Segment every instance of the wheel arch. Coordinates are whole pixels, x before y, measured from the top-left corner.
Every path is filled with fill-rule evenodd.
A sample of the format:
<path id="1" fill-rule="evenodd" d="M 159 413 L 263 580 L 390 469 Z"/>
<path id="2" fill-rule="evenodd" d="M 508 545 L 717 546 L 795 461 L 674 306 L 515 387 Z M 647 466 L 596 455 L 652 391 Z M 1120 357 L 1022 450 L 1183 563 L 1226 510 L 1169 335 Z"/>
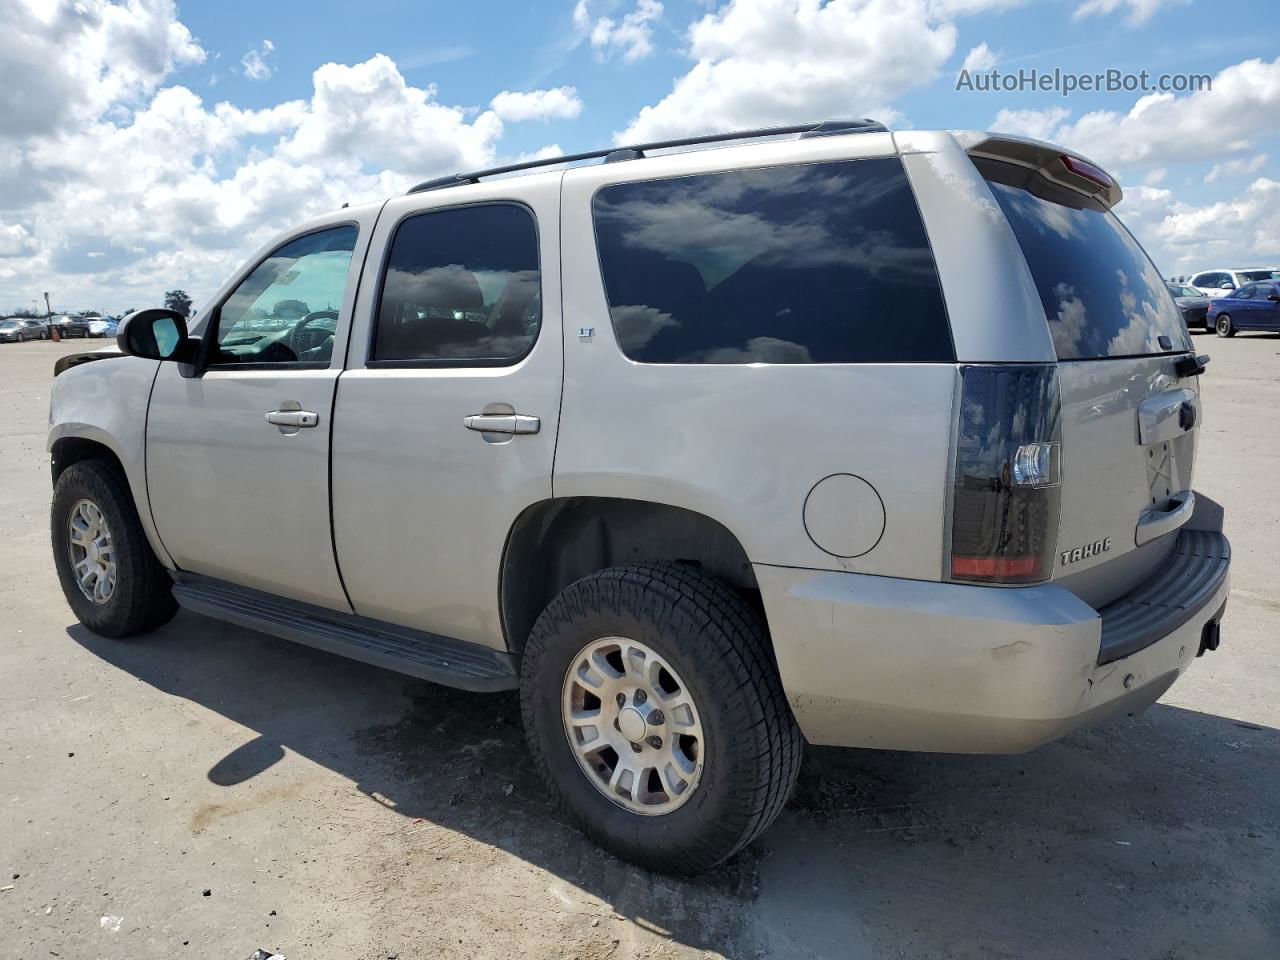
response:
<path id="1" fill-rule="evenodd" d="M 148 541 L 157 557 L 168 570 L 177 569 L 164 546 L 155 527 L 146 495 L 144 477 L 132 475 L 126 465 L 126 459 L 112 441 L 111 435 L 94 425 L 64 423 L 55 427 L 49 443 L 51 484 L 55 485 L 62 474 L 75 463 L 96 459 L 108 463 L 124 480 Z"/>
<path id="2" fill-rule="evenodd" d="M 690 509 L 658 502 L 606 497 L 566 497 L 541 501 L 526 508 L 516 519 L 509 531 L 499 573 L 499 600 L 502 626 L 509 650 L 521 652 L 538 617 L 549 601 L 574 581 L 607 567 L 640 562 L 667 561 L 688 563 L 721 580 L 744 595 L 765 621 L 755 574 L 740 539 L 719 521 Z"/>
<path id="3" fill-rule="evenodd" d="M 54 440 L 50 447 L 50 457 L 51 478 L 54 485 L 65 470 L 76 463 L 91 459 L 99 459 L 108 462 L 123 476 L 128 477 L 122 460 L 116 451 L 102 439 L 92 438 L 80 435 L 67 435 Z M 138 500 L 135 495 L 135 507 Z"/>

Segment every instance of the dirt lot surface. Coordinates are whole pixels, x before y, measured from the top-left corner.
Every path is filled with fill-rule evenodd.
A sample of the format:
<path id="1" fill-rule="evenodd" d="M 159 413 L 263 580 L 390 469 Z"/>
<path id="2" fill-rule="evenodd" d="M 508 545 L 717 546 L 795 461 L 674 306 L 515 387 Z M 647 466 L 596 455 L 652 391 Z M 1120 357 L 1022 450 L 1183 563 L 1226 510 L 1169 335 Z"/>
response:
<path id="1" fill-rule="evenodd" d="M 0 902 L 0 957 L 244 959 L 261 946 L 296 960 L 381 958 L 642 957 L 1144 958 L 1174 960 L 1280 957 L 1280 457 L 1280 338 L 1244 334 L 1231 341 L 1197 337 L 1214 359 L 1203 382 L 1206 413 L 1196 485 L 1224 504 L 1235 552 L 1234 588 L 1219 653 L 1205 657 L 1153 709 L 1019 757 L 993 758 L 811 749 L 796 799 L 762 841 L 717 873 L 689 883 L 647 874 L 608 857 L 563 824 L 549 808 L 524 752 L 515 697 L 460 694 L 186 613 L 155 634 L 128 643 L 103 640 L 77 626 L 58 589 L 49 554 L 46 422 L 51 363 L 80 343 L 0 345 Z"/>

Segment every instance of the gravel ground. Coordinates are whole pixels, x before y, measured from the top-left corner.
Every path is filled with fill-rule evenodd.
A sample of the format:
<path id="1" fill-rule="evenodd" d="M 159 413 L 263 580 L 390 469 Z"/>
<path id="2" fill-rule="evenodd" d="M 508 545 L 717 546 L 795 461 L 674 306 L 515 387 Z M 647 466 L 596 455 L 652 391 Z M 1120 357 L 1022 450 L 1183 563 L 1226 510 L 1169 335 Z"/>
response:
<path id="1" fill-rule="evenodd" d="M 515 697 L 458 693 L 182 612 L 163 630 L 130 643 L 102 640 L 77 626 L 58 589 L 49 554 L 46 416 L 52 360 L 82 343 L 0 345 L 0 804 L 0 956 L 18 958 L 245 958 L 262 946 L 297 960 L 382 958 L 885 957 L 930 958 L 1280 958 L 1280 611 L 1280 497 L 1280 338 L 1244 334 L 1230 341 L 1201 336 L 1197 343 L 1214 357 L 1203 383 L 1207 411 L 1196 484 L 1225 505 L 1235 553 L 1234 586 L 1219 653 L 1204 658 L 1150 711 L 1016 757 L 990 758 L 810 749 L 797 797 L 764 839 L 715 874 L 688 883 L 647 874 L 608 857 L 568 828 L 551 811 L 524 754 Z"/>

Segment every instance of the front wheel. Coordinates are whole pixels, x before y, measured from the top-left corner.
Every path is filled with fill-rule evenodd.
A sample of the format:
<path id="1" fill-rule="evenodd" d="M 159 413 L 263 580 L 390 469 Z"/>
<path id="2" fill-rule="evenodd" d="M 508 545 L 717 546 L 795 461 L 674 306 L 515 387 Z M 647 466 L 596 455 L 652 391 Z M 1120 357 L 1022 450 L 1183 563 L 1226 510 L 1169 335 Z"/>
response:
<path id="1" fill-rule="evenodd" d="M 783 691 L 763 624 L 750 606 L 729 587 L 688 567 L 670 563 L 608 568 L 568 586 L 541 614 L 523 654 L 521 694 L 524 725 L 534 761 L 568 817 L 593 840 L 625 860 L 662 872 L 694 874 L 723 862 L 763 833 L 781 811 L 799 774 L 803 743 Z"/>
<path id="2" fill-rule="evenodd" d="M 170 578 L 148 544 L 126 482 L 117 468 L 103 460 L 86 460 L 72 464 L 59 477 L 55 485 L 51 510 L 51 536 L 55 564 L 64 594 L 77 619 L 96 634 L 119 639 L 153 629 L 170 620 L 177 611 Z"/>
<path id="3" fill-rule="evenodd" d="M 1229 315 L 1222 314 L 1217 317 L 1215 327 L 1217 335 L 1222 338 L 1229 338 L 1235 335 L 1236 331 Z"/>

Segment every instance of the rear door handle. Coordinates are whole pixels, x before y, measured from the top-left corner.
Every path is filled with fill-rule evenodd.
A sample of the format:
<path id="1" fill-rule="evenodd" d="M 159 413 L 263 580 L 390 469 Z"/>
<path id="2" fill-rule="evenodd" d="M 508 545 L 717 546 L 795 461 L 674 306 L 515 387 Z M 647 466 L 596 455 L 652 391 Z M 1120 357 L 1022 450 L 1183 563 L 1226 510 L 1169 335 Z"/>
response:
<path id="1" fill-rule="evenodd" d="M 515 414 L 481 414 L 464 417 L 464 425 L 467 429 L 481 432 L 519 435 L 539 433 L 541 420 L 535 416 Z"/>
<path id="2" fill-rule="evenodd" d="M 298 429 L 303 428 L 312 428 L 317 426 L 319 419 L 317 413 L 301 410 L 276 410 L 265 413 L 266 422 L 284 428 Z"/>

